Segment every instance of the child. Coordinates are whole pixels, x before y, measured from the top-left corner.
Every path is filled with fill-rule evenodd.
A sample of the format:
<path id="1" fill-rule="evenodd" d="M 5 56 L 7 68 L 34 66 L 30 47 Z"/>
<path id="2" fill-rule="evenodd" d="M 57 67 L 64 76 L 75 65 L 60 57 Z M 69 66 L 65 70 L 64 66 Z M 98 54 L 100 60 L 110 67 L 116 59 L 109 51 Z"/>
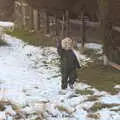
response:
<path id="1" fill-rule="evenodd" d="M 69 86 L 72 90 L 73 86 L 74 82 L 75 82 L 77 77 L 76 68 L 80 68 L 80 65 L 74 52 L 73 47 L 73 40 L 70 38 L 68 37 L 62 40 L 63 41 L 58 41 L 57 48 L 58 53 L 60 57 L 61 65 L 61 73 L 62 77 L 61 86 L 62 89 L 66 89 L 68 86 L 69 83 Z"/>

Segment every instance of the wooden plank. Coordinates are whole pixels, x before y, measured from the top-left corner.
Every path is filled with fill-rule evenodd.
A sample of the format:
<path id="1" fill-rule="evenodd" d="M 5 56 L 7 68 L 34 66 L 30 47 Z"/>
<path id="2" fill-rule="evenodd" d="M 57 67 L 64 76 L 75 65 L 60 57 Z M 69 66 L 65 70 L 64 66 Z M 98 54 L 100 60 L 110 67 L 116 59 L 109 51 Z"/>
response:
<path id="1" fill-rule="evenodd" d="M 109 60 L 109 65 L 110 65 L 115 68 L 115 69 L 120 70 L 120 65 L 113 62 L 110 62 Z"/>
<path id="2" fill-rule="evenodd" d="M 113 26 L 112 29 L 118 32 L 120 32 L 120 27 L 118 26 Z"/>

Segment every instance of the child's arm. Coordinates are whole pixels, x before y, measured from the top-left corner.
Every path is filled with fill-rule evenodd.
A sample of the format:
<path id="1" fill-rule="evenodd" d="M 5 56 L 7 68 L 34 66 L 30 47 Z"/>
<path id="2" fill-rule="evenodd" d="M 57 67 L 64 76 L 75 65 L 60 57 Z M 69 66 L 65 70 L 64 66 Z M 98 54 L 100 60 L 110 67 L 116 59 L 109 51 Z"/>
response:
<path id="1" fill-rule="evenodd" d="M 58 54 L 62 57 L 64 52 L 64 49 L 62 49 L 61 40 L 58 40 L 56 41 L 57 45 L 57 50 Z"/>
<path id="2" fill-rule="evenodd" d="M 72 50 L 74 55 L 75 60 L 74 58 L 74 63 L 76 64 L 76 68 L 81 68 L 80 62 L 81 62 L 79 58 L 80 57 L 78 52 L 74 49 Z"/>

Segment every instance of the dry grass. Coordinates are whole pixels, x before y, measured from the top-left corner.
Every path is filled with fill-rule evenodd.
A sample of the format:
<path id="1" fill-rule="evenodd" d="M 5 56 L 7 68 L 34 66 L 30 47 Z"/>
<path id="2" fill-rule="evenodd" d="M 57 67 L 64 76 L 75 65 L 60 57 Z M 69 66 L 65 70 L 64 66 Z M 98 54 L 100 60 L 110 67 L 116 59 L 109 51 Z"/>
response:
<path id="1" fill-rule="evenodd" d="M 19 111 L 20 109 L 18 106 L 9 101 L 4 100 L 0 100 L 0 111 L 4 111 L 5 110 L 5 106 L 8 105 L 10 105 L 13 109 L 15 111 Z"/>
<path id="2" fill-rule="evenodd" d="M 88 113 L 87 117 L 93 119 L 97 120 L 100 119 L 100 114 L 96 113 L 97 114 L 91 114 L 93 113 L 89 114 Z"/>
<path id="3" fill-rule="evenodd" d="M 56 107 L 60 112 L 64 112 L 70 115 L 75 111 L 62 105 L 57 105 Z"/>
<path id="4" fill-rule="evenodd" d="M 64 106 L 56 106 L 56 107 L 59 111 L 68 113 L 69 114 L 68 108 L 67 110 Z"/>
<path id="5" fill-rule="evenodd" d="M 114 86 L 120 84 L 120 71 L 118 71 L 113 68 L 109 66 L 105 66 L 101 64 L 103 63 L 99 63 L 93 62 L 95 63 L 90 63 L 87 65 L 89 66 L 83 69 L 78 71 L 78 76 L 80 80 L 80 82 L 82 82 L 92 86 L 93 87 L 99 90 L 105 91 L 116 94 L 117 92 L 114 88 Z"/>
<path id="6" fill-rule="evenodd" d="M 0 39 L 0 46 L 3 46 L 8 45 L 5 41 Z"/>
<path id="7" fill-rule="evenodd" d="M 86 90 L 81 90 L 77 89 L 75 92 L 76 94 L 85 95 L 93 95 L 95 93 L 91 90 L 85 89 Z"/>
<path id="8" fill-rule="evenodd" d="M 120 108 L 116 109 L 111 109 L 111 111 L 118 112 L 120 112 Z"/>
<path id="9" fill-rule="evenodd" d="M 95 101 L 99 100 L 99 97 L 102 97 L 97 95 L 91 95 L 93 96 L 89 96 L 85 101 L 85 102 L 88 101 Z"/>
<path id="10" fill-rule="evenodd" d="M 120 106 L 120 104 L 106 104 L 98 102 L 96 102 L 90 109 L 89 107 L 89 111 L 93 112 L 97 112 L 97 111 L 102 109 L 105 108 L 111 108 L 116 106 Z"/>
<path id="11" fill-rule="evenodd" d="M 54 36 L 52 36 L 44 35 L 43 33 L 39 32 L 32 32 L 28 30 L 20 29 L 14 29 L 14 31 L 10 32 L 12 31 L 6 31 L 6 33 L 12 36 L 14 36 L 21 39 L 27 43 L 32 45 L 39 46 L 56 46 L 56 41 Z"/>
<path id="12" fill-rule="evenodd" d="M 18 120 L 22 118 L 24 119 L 25 117 L 24 118 L 24 114 L 25 113 L 21 112 L 21 108 L 18 106 L 7 100 L 0 100 L 0 111 L 4 111 L 6 108 L 6 106 L 11 106 L 12 108 L 16 113 L 16 115 L 14 117 L 15 120 Z M 9 114 L 11 114 L 10 112 Z"/>

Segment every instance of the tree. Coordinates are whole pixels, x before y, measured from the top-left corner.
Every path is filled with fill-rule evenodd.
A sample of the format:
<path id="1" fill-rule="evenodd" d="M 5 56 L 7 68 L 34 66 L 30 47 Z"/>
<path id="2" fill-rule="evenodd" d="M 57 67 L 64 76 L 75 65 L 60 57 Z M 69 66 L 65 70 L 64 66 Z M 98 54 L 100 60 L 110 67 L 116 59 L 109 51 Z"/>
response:
<path id="1" fill-rule="evenodd" d="M 28 3 L 34 8 L 39 8 L 44 9 L 42 8 L 46 9 L 50 9 L 49 10 L 51 9 L 58 10 L 69 10 L 73 7 L 75 3 L 79 1 L 80 0 L 27 0 Z"/>
<path id="2" fill-rule="evenodd" d="M 110 3 L 109 0 L 102 0 L 100 1 L 99 2 L 100 16 L 100 21 L 101 25 L 100 23 L 101 32 L 101 36 L 103 43 L 103 47 L 104 55 L 108 57 L 104 57 L 110 59 L 110 52 L 112 48 L 112 19 L 110 14 L 109 3 Z M 107 64 L 106 61 L 105 63 Z"/>
<path id="3" fill-rule="evenodd" d="M 14 0 L 0 0 L 0 19 L 3 20 L 13 20 L 14 6 Z"/>
<path id="4" fill-rule="evenodd" d="M 98 10 L 98 5 L 97 0 L 79 0 L 79 2 L 77 2 L 73 8 L 73 12 L 79 16 L 79 17 L 82 22 L 82 27 L 81 25 L 82 31 L 82 38 L 81 36 L 82 40 L 81 38 L 82 47 L 81 51 L 84 52 L 84 45 L 86 41 L 86 17 L 89 19 L 94 18 L 92 17 L 97 16 Z"/>
<path id="5" fill-rule="evenodd" d="M 62 30 L 62 33 L 65 33 L 67 36 L 69 32 L 69 11 L 70 13 L 74 5 L 77 1 L 80 1 L 78 0 L 33 0 L 35 1 L 31 0 L 27 0 L 28 2 L 33 8 L 38 9 L 45 9 L 47 10 L 46 14 L 52 14 L 56 17 L 54 18 L 60 18 L 58 19 L 62 18 L 62 28 L 61 26 Z M 46 23 L 47 23 L 48 26 L 48 19 Z M 66 31 L 63 30 L 67 29 L 66 30 Z M 47 30 L 48 32 L 48 27 Z M 48 16 L 47 18 L 49 18 Z"/>

